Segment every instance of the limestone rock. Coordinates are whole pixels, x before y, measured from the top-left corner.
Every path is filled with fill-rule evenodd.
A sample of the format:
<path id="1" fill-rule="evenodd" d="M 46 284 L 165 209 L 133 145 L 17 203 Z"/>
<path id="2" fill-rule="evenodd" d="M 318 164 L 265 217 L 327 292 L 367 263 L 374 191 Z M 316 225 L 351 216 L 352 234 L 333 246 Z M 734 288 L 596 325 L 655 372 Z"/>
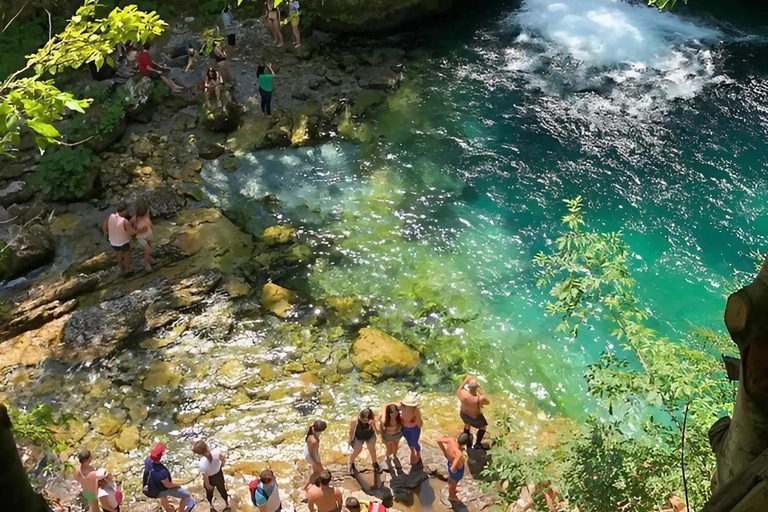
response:
<path id="1" fill-rule="evenodd" d="M 386 90 L 395 88 L 399 84 L 400 76 L 387 67 L 368 67 L 362 68 L 356 72 L 355 76 L 360 86 L 365 89 L 371 89 Z"/>
<path id="2" fill-rule="evenodd" d="M 125 84 L 128 98 L 126 104 L 126 115 L 129 120 L 137 122 L 146 123 L 152 119 L 154 109 L 151 100 L 152 93 L 154 86 L 152 79 L 148 77 L 137 74 L 131 77 Z"/>
<path id="3" fill-rule="evenodd" d="M 163 361 L 154 361 L 151 365 L 143 381 L 142 388 L 147 391 L 152 391 L 165 386 L 177 387 L 181 381 L 181 377 L 175 370 L 176 366 L 171 363 Z"/>
<path id="4" fill-rule="evenodd" d="M 118 409 L 111 410 L 104 408 L 100 408 L 95 413 L 90 420 L 92 428 L 104 436 L 108 437 L 117 433 L 121 430 L 126 419 L 125 411 Z"/>
<path id="5" fill-rule="evenodd" d="M 127 203 L 131 205 L 135 204 L 140 197 L 145 200 L 153 219 L 171 218 L 186 206 L 187 201 L 182 193 L 171 183 L 164 181 L 154 186 L 148 187 L 139 190 L 135 190 L 124 198 Z M 112 255 L 109 256 L 110 264 L 112 261 Z"/>
<path id="6" fill-rule="evenodd" d="M 13 278 L 53 260 L 55 246 L 53 238 L 48 227 L 41 224 L 32 224 L 25 227 L 15 225 L 0 225 L 0 246 L 3 250 L 0 254 L 0 280 Z"/>
<path id="7" fill-rule="evenodd" d="M 267 245 L 272 246 L 280 244 L 284 244 L 295 241 L 295 236 L 296 230 L 292 226 L 284 225 L 275 225 L 265 229 L 262 235 L 262 239 Z"/>
<path id="8" fill-rule="evenodd" d="M 139 431 L 136 426 L 129 426 L 122 431 L 114 443 L 116 449 L 124 453 L 129 452 L 138 447 L 140 439 Z"/>
<path id="9" fill-rule="evenodd" d="M 361 372 L 377 380 L 382 380 L 387 378 L 405 376 L 414 371 L 419 361 L 419 353 L 395 338 L 377 329 L 369 328 L 360 329 L 357 339 L 353 343 L 351 349 L 351 359 L 356 368 Z"/>
<path id="10" fill-rule="evenodd" d="M 375 108 L 385 103 L 387 99 L 386 92 L 379 90 L 367 90 L 359 93 L 355 99 L 352 108 L 352 115 L 358 117 L 362 116 L 371 111 Z"/>
<path id="11" fill-rule="evenodd" d="M 134 144 L 132 148 L 132 152 L 134 156 L 142 160 L 147 158 L 152 155 L 155 150 L 154 144 L 147 138 L 142 137 L 137 141 Z"/>
<path id="12" fill-rule="evenodd" d="M 224 108 L 218 108 L 210 109 L 202 107 L 200 111 L 200 118 L 204 126 L 212 132 L 219 132 L 228 133 L 234 131 L 240 124 L 242 118 L 243 110 L 240 105 L 233 101 L 228 101 Z"/>
<path id="13" fill-rule="evenodd" d="M 27 202 L 34 194 L 34 189 L 24 181 L 19 180 L 12 182 L 6 186 L 0 189 L 0 206 L 7 207 L 13 204 Z"/>
<path id="14" fill-rule="evenodd" d="M 289 315 L 293 308 L 292 304 L 294 303 L 297 297 L 295 293 L 287 289 L 273 283 L 268 283 L 263 286 L 260 302 L 264 307 L 276 315 L 281 318 L 285 318 Z"/>

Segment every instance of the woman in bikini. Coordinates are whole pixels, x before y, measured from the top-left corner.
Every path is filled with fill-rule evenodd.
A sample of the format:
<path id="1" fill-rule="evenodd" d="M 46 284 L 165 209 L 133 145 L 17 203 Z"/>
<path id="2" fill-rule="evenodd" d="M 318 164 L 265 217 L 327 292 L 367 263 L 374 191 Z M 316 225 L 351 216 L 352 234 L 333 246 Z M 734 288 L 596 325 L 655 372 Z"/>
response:
<path id="1" fill-rule="evenodd" d="M 405 400 L 400 403 L 400 409 L 402 424 L 402 433 L 410 449 L 410 464 L 414 465 L 421 461 L 421 446 L 419 442 L 423 422 L 419 405 L 415 396 L 409 395 Z"/>
<path id="2" fill-rule="evenodd" d="M 271 32 L 274 38 L 274 41 L 278 48 L 283 46 L 283 39 L 281 31 L 281 19 L 280 12 L 275 5 L 275 0 L 266 0 L 266 15 L 268 24 Z"/>
<path id="3" fill-rule="evenodd" d="M 380 426 L 383 441 L 386 448 L 386 457 L 385 459 L 391 470 L 393 461 L 389 461 L 391 457 L 397 460 L 397 452 L 399 447 L 400 441 L 403 436 L 402 429 L 402 418 L 397 404 L 393 403 L 382 405 L 382 410 Z"/>
<path id="4" fill-rule="evenodd" d="M 317 480 L 324 469 L 319 453 L 320 433 L 327 429 L 327 423 L 322 420 L 316 420 L 309 426 L 305 436 L 305 458 L 310 466 L 312 471 L 310 475 L 301 490 L 304 496 L 310 484 L 316 484 Z"/>
<path id="5" fill-rule="evenodd" d="M 350 449 L 350 454 L 348 463 L 350 475 L 354 476 L 357 471 L 354 461 L 362 451 L 364 445 L 366 445 L 369 451 L 374 471 L 379 473 L 379 466 L 376 453 L 377 429 L 376 417 L 370 408 L 364 409 L 350 421 L 349 441 Z"/>

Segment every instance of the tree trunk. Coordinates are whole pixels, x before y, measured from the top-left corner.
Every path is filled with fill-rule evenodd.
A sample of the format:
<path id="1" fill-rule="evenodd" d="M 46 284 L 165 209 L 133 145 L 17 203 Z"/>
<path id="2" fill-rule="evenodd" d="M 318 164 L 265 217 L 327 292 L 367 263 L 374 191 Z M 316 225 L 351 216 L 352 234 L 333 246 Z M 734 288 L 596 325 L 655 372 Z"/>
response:
<path id="1" fill-rule="evenodd" d="M 0 404 L 0 494 L 4 503 L 0 506 L 1 510 L 32 512 L 50 512 L 50 508 L 44 498 L 39 494 L 35 493 L 29 482 L 26 471 L 22 464 L 11 429 L 11 422 L 5 405 Z"/>
<path id="2" fill-rule="evenodd" d="M 768 257 L 764 262 L 758 275 L 752 283 L 729 296 L 724 316 L 725 323 L 731 337 L 738 347 L 741 357 L 739 376 L 739 388 L 732 418 L 722 418 L 710 430 L 710 443 L 716 456 L 717 470 L 713 485 L 714 489 L 730 480 L 768 448 Z"/>

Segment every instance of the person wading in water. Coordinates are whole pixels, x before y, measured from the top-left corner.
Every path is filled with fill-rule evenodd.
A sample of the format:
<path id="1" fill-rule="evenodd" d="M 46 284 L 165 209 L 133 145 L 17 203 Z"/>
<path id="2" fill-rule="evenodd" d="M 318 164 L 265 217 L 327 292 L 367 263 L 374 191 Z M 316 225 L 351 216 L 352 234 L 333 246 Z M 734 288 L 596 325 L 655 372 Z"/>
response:
<path id="1" fill-rule="evenodd" d="M 482 412 L 482 406 L 490 404 L 490 401 L 480 387 L 476 378 L 468 374 L 457 390 L 457 396 L 460 402 L 460 416 L 464 424 L 464 433 L 469 434 L 471 443 L 471 428 L 477 428 L 477 438 L 473 448 L 476 449 L 488 449 L 482 442 L 487 430 L 488 423 Z"/>

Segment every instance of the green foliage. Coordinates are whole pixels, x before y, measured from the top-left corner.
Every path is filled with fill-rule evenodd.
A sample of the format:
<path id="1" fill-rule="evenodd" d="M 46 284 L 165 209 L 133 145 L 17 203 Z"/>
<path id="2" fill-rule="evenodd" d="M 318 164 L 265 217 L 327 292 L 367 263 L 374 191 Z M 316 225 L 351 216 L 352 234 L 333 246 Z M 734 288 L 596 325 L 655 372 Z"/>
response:
<path id="1" fill-rule="evenodd" d="M 151 101 L 156 105 L 164 103 L 169 97 L 171 92 L 169 88 L 161 81 L 156 81 L 153 88 L 151 95 Z"/>
<path id="2" fill-rule="evenodd" d="M 118 44 L 129 40 L 145 42 L 149 38 L 159 35 L 166 25 L 155 12 L 146 13 L 138 11 L 135 5 L 114 9 L 104 18 L 97 17 L 97 0 L 86 0 L 62 31 L 52 38 L 34 54 L 29 55 L 26 66 L 13 73 L 0 84 L 0 154 L 9 152 L 19 144 L 21 131 L 25 125 L 36 133 L 36 143 L 42 148 L 57 142 L 61 135 L 52 123 L 61 119 L 67 109 L 82 113 L 90 104 L 90 100 L 79 100 L 71 93 L 63 92 L 56 88 L 52 80 L 42 80 L 43 75 L 57 73 L 67 68 L 77 68 L 90 62 L 100 67 L 106 62 L 113 65 L 110 55 Z M 30 77 L 19 78 L 30 73 L 35 73 Z"/>
<path id="3" fill-rule="evenodd" d="M 663 10 L 668 9 L 670 10 L 674 8 L 678 0 L 648 0 L 648 5 L 652 6 L 656 6 L 659 10 Z M 688 0 L 683 0 L 684 4 L 688 4 Z"/>
<path id="4" fill-rule="evenodd" d="M 36 185 L 44 192 L 56 200 L 67 197 L 82 197 L 85 192 L 90 167 L 101 161 L 89 149 L 83 146 L 63 147 L 45 152 L 41 157 L 36 166 L 33 178 Z"/>
<path id="5" fill-rule="evenodd" d="M 709 496 L 709 483 L 714 470 L 715 460 L 708 443 L 707 430 L 717 419 L 731 410 L 736 395 L 726 376 L 718 354 L 733 352 L 733 345 L 726 337 L 701 328 L 674 342 L 645 325 L 650 314 L 640 306 L 628 263 L 629 250 L 619 232 L 603 233 L 584 229 L 583 200 L 567 200 L 568 214 L 562 219 L 567 231 L 556 240 L 554 252 L 537 254 L 534 261 L 541 269 L 540 287 L 549 287 L 552 300 L 546 307 L 548 313 L 560 318 L 558 330 L 576 337 L 584 324 L 605 323 L 620 348 L 603 354 L 596 363 L 589 365 L 586 375 L 590 394 L 600 401 L 609 415 L 589 421 L 589 431 L 561 447 L 552 456 L 551 473 L 560 477 L 560 485 L 572 504 L 587 512 L 607 512 L 615 510 L 646 512 L 659 509 L 670 494 L 684 495 L 680 463 L 684 417 L 687 412 L 685 461 L 691 507 L 698 510 Z M 517 472 L 510 481 L 517 485 L 522 472 Z M 495 460 L 488 471 L 497 471 Z M 507 501 L 510 496 L 499 494 Z"/>
<path id="6" fill-rule="evenodd" d="M 73 117 L 67 124 L 66 134 L 69 139 L 74 142 L 78 142 L 93 138 L 103 137 L 114 132 L 125 116 L 124 106 L 118 102 L 109 102 L 101 106 L 93 107 L 93 111 Z"/>
<path id="7" fill-rule="evenodd" d="M 13 434 L 17 439 L 21 438 L 26 439 L 39 446 L 50 449 L 57 453 L 62 451 L 67 447 L 65 442 L 56 439 L 51 427 L 60 426 L 64 425 L 76 417 L 68 413 L 54 416 L 52 408 L 46 404 L 41 404 L 27 414 L 13 408 L 9 408 L 9 415 L 11 419 L 13 428 Z"/>
<path id="8" fill-rule="evenodd" d="M 208 17 L 213 17 L 217 16 L 221 13 L 225 6 L 224 0 L 210 0 L 199 6 L 198 11 L 201 16 Z"/>
<path id="9" fill-rule="evenodd" d="M 224 36 L 220 35 L 217 28 L 207 29 L 202 33 L 203 45 L 200 51 L 202 55 L 209 55 L 216 47 L 221 45 L 224 40 Z"/>

